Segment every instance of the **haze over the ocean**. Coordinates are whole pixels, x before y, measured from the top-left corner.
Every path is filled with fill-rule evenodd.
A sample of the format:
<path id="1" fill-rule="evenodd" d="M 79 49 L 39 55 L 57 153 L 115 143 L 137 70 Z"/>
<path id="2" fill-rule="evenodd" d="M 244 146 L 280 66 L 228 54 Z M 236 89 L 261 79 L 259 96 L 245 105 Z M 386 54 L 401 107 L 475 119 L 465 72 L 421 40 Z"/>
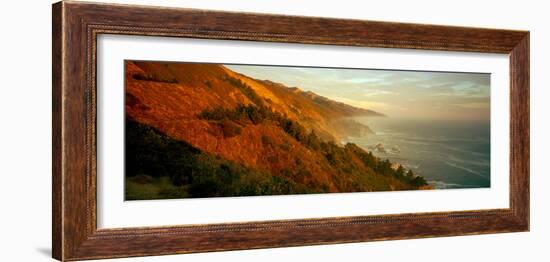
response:
<path id="1" fill-rule="evenodd" d="M 375 110 L 391 117 L 404 118 L 463 120 L 490 120 L 490 75 L 477 73 L 457 73 L 381 70 L 345 69 L 294 67 L 238 65 L 224 65 L 232 70 L 260 80 L 269 80 L 293 87 L 298 87 L 303 90 L 311 91 L 328 98 L 355 106 Z"/>

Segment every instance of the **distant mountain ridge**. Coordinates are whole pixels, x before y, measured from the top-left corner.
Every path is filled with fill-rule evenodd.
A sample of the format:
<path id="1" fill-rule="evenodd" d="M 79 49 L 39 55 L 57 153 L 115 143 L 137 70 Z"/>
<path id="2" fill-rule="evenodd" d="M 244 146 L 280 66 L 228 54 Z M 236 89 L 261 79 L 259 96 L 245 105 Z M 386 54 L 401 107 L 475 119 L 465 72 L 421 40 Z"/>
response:
<path id="1" fill-rule="evenodd" d="M 333 111 L 340 112 L 340 114 L 350 116 L 379 116 L 383 117 L 385 115 L 375 111 L 368 109 L 360 108 L 349 105 L 338 101 L 332 100 L 323 96 L 319 95 L 314 92 L 310 91 L 305 91 L 297 87 L 287 87 L 282 84 L 270 81 L 271 80 L 263 80 L 263 82 L 269 85 L 278 86 L 282 88 L 286 88 L 295 94 L 303 96 L 309 99 L 320 106 L 327 107 L 331 108 Z"/>

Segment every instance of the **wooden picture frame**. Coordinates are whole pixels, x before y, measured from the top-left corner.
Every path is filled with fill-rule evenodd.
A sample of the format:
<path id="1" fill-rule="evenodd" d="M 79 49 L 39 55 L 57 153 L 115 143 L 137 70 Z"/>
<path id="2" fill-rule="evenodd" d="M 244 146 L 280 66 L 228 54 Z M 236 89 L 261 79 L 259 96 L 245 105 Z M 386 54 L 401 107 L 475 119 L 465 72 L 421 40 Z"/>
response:
<path id="1" fill-rule="evenodd" d="M 53 232 L 52 237 L 53 257 L 61 261 L 214 251 L 339 243 L 525 231 L 529 231 L 529 31 L 521 31 L 398 23 L 210 11 L 187 9 L 90 3 L 66 1 L 53 4 L 53 77 L 52 84 L 53 116 L 52 120 L 53 134 Z M 98 34 L 111 34 L 178 37 L 335 45 L 492 53 L 508 54 L 510 58 L 510 207 L 506 209 L 402 214 L 234 223 L 115 229 L 98 229 L 96 222 L 96 42 Z"/>

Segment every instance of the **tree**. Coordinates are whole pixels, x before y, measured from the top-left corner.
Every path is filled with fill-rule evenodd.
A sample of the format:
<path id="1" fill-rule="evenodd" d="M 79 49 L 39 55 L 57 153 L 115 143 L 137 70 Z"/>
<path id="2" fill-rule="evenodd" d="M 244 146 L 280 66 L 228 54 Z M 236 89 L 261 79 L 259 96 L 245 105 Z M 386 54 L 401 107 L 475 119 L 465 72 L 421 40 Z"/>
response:
<path id="1" fill-rule="evenodd" d="M 311 131 L 307 136 L 305 139 L 305 145 L 314 150 L 319 150 L 320 146 L 320 140 L 315 133 L 315 131 Z"/>
<path id="2" fill-rule="evenodd" d="M 405 170 L 403 166 L 401 165 L 400 164 L 396 171 L 396 175 L 401 177 L 405 175 Z"/>
<path id="3" fill-rule="evenodd" d="M 421 186 L 428 185 L 427 181 L 422 177 L 420 176 L 416 176 L 412 182 L 414 183 L 412 184 L 418 187 Z"/>

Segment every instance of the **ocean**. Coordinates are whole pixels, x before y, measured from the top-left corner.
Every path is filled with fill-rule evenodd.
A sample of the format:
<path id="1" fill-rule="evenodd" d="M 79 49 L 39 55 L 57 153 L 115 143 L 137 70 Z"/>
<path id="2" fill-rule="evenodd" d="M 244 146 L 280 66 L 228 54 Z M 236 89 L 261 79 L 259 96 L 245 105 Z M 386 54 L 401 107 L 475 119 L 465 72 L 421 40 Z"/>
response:
<path id="1" fill-rule="evenodd" d="M 345 142 L 352 142 L 372 152 L 378 157 L 402 164 L 407 169 L 411 169 L 414 173 L 422 176 L 437 189 L 458 188 L 475 188 L 490 187 L 490 121 L 469 121 L 398 119 L 387 117 L 361 117 L 354 120 L 368 126 L 376 133 L 358 137 L 348 137 Z"/>

